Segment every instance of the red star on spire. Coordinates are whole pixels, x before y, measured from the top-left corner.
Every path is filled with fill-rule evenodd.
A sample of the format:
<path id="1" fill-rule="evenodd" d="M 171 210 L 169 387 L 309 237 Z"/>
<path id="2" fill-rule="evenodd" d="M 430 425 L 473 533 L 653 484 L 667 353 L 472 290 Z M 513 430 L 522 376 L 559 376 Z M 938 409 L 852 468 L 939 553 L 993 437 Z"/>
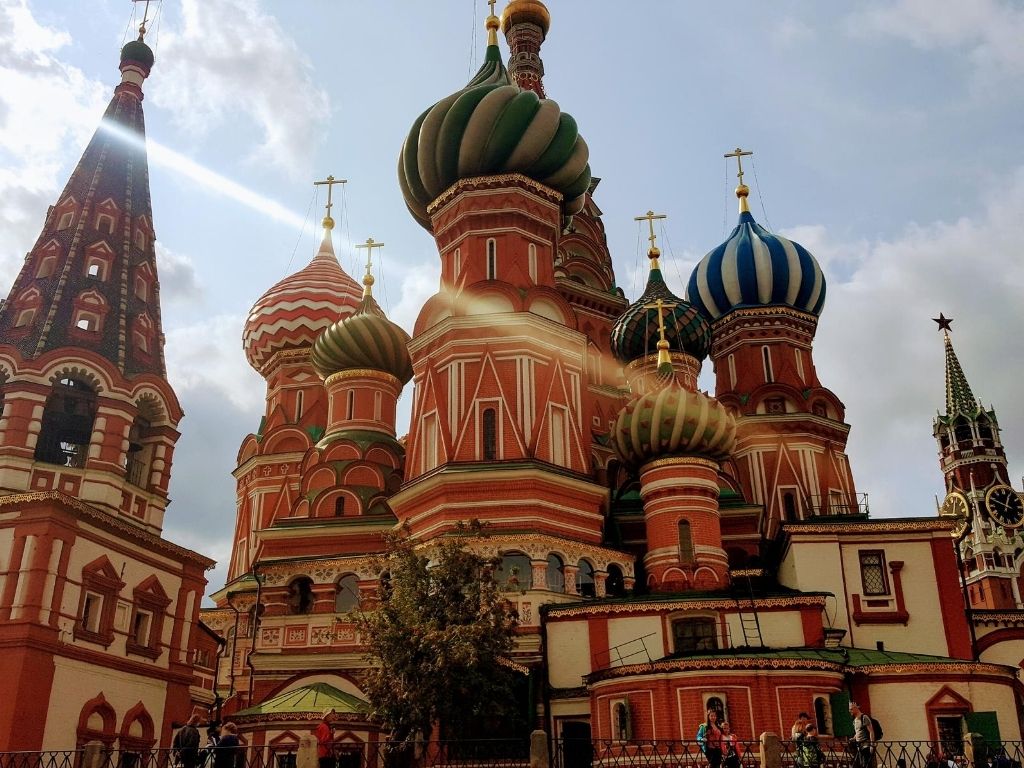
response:
<path id="1" fill-rule="evenodd" d="M 940 312 L 939 318 L 933 318 L 933 321 L 938 324 L 938 330 L 943 331 L 951 331 L 951 324 L 954 320 L 951 318 L 946 318 L 943 313 Z"/>

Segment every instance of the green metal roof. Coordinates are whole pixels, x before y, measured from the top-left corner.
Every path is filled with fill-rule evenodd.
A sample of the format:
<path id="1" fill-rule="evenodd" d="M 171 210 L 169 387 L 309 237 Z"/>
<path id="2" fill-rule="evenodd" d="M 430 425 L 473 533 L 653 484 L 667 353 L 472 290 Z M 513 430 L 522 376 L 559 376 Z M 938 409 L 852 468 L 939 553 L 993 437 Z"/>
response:
<path id="1" fill-rule="evenodd" d="M 841 664 L 854 668 L 882 664 L 919 664 L 923 663 L 940 664 L 963 664 L 966 660 L 932 655 L 904 652 L 842 647 L 834 649 L 820 648 L 739 648 L 734 651 L 720 650 L 708 653 L 685 653 L 686 658 L 714 659 L 719 658 L 781 659 L 802 659 L 817 660 Z M 665 658 L 680 658 L 680 655 L 673 654 Z"/>
<path id="2" fill-rule="evenodd" d="M 235 717 L 263 715 L 273 715 L 320 714 L 328 709 L 334 709 L 337 714 L 359 714 L 365 712 L 367 707 L 366 702 L 353 695 L 344 692 L 326 683 L 314 683 L 282 693 L 255 706 L 236 712 Z"/>

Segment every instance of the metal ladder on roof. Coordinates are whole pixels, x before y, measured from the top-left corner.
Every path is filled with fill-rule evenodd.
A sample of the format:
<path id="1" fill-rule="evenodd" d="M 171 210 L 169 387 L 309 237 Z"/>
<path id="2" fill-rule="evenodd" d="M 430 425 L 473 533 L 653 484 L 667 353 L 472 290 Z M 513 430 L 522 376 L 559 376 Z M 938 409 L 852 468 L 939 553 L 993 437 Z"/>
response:
<path id="1" fill-rule="evenodd" d="M 744 612 L 743 600 L 734 588 L 734 598 L 741 627 L 745 647 L 763 647 L 764 645 L 753 588 L 752 577 L 763 575 L 763 569 L 746 569 L 733 571 L 731 575 L 734 580 L 734 587 L 736 578 L 745 578 L 748 596 L 744 599 L 749 600 L 748 611 Z"/>

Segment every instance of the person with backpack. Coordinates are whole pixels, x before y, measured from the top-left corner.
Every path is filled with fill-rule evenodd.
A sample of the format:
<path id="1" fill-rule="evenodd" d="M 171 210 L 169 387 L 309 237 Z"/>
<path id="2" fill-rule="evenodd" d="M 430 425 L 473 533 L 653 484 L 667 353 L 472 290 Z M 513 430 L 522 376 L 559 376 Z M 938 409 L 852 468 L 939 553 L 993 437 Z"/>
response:
<path id="1" fill-rule="evenodd" d="M 696 739 L 702 752 L 707 759 L 709 768 L 720 768 L 723 759 L 722 738 L 722 732 L 718 724 L 718 713 L 716 709 L 708 708 L 706 716 L 706 720 L 698 727 Z"/>
<path id="2" fill-rule="evenodd" d="M 825 756 L 819 744 L 819 737 L 817 727 L 814 722 L 808 722 L 805 726 L 804 731 L 795 739 L 796 745 L 796 761 L 803 768 L 820 768 L 825 761 Z"/>
<path id="3" fill-rule="evenodd" d="M 875 732 L 874 719 L 862 711 L 857 703 L 850 701 L 849 710 L 853 722 L 854 734 L 850 742 L 850 749 L 853 756 L 854 768 L 871 768 L 874 752 L 874 745 L 881 734 Z"/>

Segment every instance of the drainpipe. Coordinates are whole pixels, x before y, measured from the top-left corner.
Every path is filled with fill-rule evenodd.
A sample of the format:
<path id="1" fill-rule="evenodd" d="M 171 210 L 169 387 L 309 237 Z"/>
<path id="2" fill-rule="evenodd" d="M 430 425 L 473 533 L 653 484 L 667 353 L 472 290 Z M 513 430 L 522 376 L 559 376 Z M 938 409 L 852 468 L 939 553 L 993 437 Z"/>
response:
<path id="1" fill-rule="evenodd" d="M 221 714 L 223 699 L 219 694 L 219 673 L 221 665 L 228 642 L 218 636 L 218 650 L 216 656 L 216 661 L 214 667 L 214 676 L 212 685 L 215 698 L 212 708 L 216 712 L 212 718 L 207 718 L 219 723 L 221 719 Z"/>
<path id="2" fill-rule="evenodd" d="M 258 572 L 258 564 L 254 564 L 252 568 L 252 574 L 257 583 L 257 588 L 252 620 L 250 649 L 247 655 L 246 664 L 250 672 L 250 677 L 248 694 L 247 699 L 247 706 L 252 706 L 253 691 L 255 676 L 255 670 L 252 661 L 252 656 L 254 652 L 258 627 L 260 620 L 260 603 L 262 584 L 262 579 Z"/>
<path id="3" fill-rule="evenodd" d="M 228 592 L 226 598 L 227 604 L 235 613 L 234 631 L 232 636 L 231 649 L 231 658 L 229 663 L 230 681 L 228 698 L 231 698 L 235 692 L 235 681 L 234 660 L 238 639 L 238 632 L 240 617 L 240 613 L 238 609 L 232 602 L 232 598 L 237 595 L 237 592 Z"/>

